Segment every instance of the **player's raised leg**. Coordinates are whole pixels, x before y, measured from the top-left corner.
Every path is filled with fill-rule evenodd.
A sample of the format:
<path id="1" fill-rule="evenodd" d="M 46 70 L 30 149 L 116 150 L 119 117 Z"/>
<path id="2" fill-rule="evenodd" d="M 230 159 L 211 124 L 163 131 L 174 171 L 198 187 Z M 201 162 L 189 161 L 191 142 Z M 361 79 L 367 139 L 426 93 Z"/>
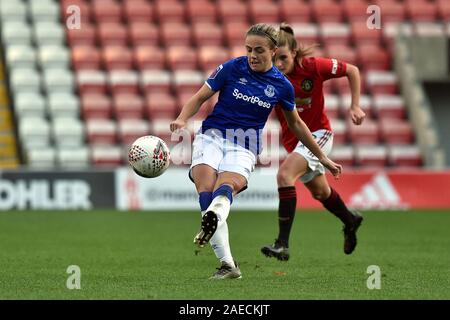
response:
<path id="1" fill-rule="evenodd" d="M 344 225 L 343 231 L 344 233 L 344 252 L 347 254 L 351 254 L 355 249 L 357 242 L 356 233 L 364 218 L 356 211 L 349 210 L 336 190 L 330 187 L 324 174 L 315 176 L 311 181 L 305 183 L 305 185 L 310 191 L 312 196 L 317 200 L 321 202 L 326 209 L 342 221 Z"/>

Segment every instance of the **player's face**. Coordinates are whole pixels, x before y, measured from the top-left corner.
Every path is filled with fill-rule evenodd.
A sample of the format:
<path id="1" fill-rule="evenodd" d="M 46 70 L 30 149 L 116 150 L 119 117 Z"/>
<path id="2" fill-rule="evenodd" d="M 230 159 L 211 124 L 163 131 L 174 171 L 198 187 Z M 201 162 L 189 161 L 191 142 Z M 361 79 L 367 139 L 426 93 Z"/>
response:
<path id="1" fill-rule="evenodd" d="M 295 54 L 296 56 L 295 51 L 290 50 L 287 45 L 286 46 L 280 47 L 276 50 L 275 57 L 275 65 L 281 72 L 285 74 L 289 74 L 294 68 Z"/>
<path id="2" fill-rule="evenodd" d="M 265 72 L 269 70 L 273 66 L 272 61 L 275 49 L 271 49 L 268 42 L 271 41 L 265 37 L 256 35 L 250 35 L 246 37 L 245 45 L 249 64 L 251 69 L 256 72 Z"/>

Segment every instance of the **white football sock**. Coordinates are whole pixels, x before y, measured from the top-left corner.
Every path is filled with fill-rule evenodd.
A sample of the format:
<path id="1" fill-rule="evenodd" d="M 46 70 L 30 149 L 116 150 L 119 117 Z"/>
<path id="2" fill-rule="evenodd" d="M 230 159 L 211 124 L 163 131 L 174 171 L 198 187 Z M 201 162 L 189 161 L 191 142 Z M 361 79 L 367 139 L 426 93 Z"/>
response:
<path id="1" fill-rule="evenodd" d="M 226 220 L 229 214 L 230 208 L 231 206 L 230 201 L 227 196 L 219 195 L 214 198 L 209 206 L 206 211 L 212 211 L 217 215 L 218 219 L 218 229 Z"/>
<path id="2" fill-rule="evenodd" d="M 217 230 L 213 236 L 210 241 L 211 246 L 213 249 L 217 258 L 222 262 L 225 262 L 233 266 L 234 266 L 234 260 L 231 254 L 231 249 L 229 243 L 229 239 L 228 226 L 225 220 Z"/>

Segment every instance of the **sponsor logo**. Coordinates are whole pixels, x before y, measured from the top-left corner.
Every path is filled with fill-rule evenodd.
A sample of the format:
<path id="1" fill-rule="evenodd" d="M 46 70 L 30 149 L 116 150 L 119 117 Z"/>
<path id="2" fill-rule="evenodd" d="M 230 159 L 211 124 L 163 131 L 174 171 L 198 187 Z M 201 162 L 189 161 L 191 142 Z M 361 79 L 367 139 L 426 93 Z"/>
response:
<path id="1" fill-rule="evenodd" d="M 242 77 L 243 78 L 240 78 L 238 82 L 241 84 L 245 85 L 249 82 L 248 81 L 247 79 Z"/>
<path id="2" fill-rule="evenodd" d="M 376 175 L 371 181 L 362 186 L 361 190 L 350 197 L 350 205 L 351 207 L 367 209 L 400 208 L 405 208 L 408 206 L 403 203 L 397 191 L 387 176 L 381 173 Z"/>
<path id="3" fill-rule="evenodd" d="M 298 112 L 303 112 L 303 111 L 311 108 L 312 107 L 311 102 L 312 104 L 312 98 L 310 97 L 306 98 L 302 98 L 296 97 L 295 99 L 296 107 Z"/>
<path id="4" fill-rule="evenodd" d="M 336 59 L 331 59 L 332 63 L 332 69 L 331 73 L 334 75 L 336 75 L 338 67 L 338 63 Z"/>
<path id="5" fill-rule="evenodd" d="M 223 69 L 223 65 L 219 65 L 212 73 L 209 77 L 209 79 L 215 79 L 215 78 L 219 72 Z"/>
<path id="6" fill-rule="evenodd" d="M 273 97 L 275 94 L 275 88 L 271 85 L 267 85 L 266 90 L 265 88 L 264 92 L 267 97 Z"/>
<path id="7" fill-rule="evenodd" d="M 242 93 L 237 89 L 235 88 L 233 92 L 233 95 L 237 100 L 241 100 L 252 103 L 265 108 L 269 109 L 271 108 L 271 104 L 267 102 L 261 100 L 259 97 L 255 96 L 249 96 Z"/>
<path id="8" fill-rule="evenodd" d="M 313 81 L 311 79 L 305 78 L 307 79 L 302 80 L 301 84 L 301 88 L 304 92 L 309 93 L 312 91 L 313 87 Z"/>

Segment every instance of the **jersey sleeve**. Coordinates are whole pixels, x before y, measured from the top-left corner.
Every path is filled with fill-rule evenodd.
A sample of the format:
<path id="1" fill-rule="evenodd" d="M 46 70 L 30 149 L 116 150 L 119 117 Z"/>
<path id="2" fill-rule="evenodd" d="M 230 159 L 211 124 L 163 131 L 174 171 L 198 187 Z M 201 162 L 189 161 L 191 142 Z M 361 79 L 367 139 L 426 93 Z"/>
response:
<path id="1" fill-rule="evenodd" d="M 225 83 L 229 76 L 233 64 L 233 60 L 230 60 L 218 66 L 211 74 L 205 82 L 208 87 L 212 90 L 215 91 L 219 91 L 225 84 Z"/>
<path id="2" fill-rule="evenodd" d="M 286 83 L 284 87 L 283 86 L 283 91 L 281 92 L 280 97 L 278 104 L 280 106 L 284 109 L 290 111 L 292 111 L 295 107 L 295 93 L 294 88 L 290 82 L 286 78 Z"/>
<path id="3" fill-rule="evenodd" d="M 346 75 L 346 63 L 342 61 L 332 58 L 331 59 L 325 58 L 320 58 L 318 56 L 315 60 L 315 64 L 318 75 L 325 80 L 333 78 L 337 78 L 342 77 Z"/>

